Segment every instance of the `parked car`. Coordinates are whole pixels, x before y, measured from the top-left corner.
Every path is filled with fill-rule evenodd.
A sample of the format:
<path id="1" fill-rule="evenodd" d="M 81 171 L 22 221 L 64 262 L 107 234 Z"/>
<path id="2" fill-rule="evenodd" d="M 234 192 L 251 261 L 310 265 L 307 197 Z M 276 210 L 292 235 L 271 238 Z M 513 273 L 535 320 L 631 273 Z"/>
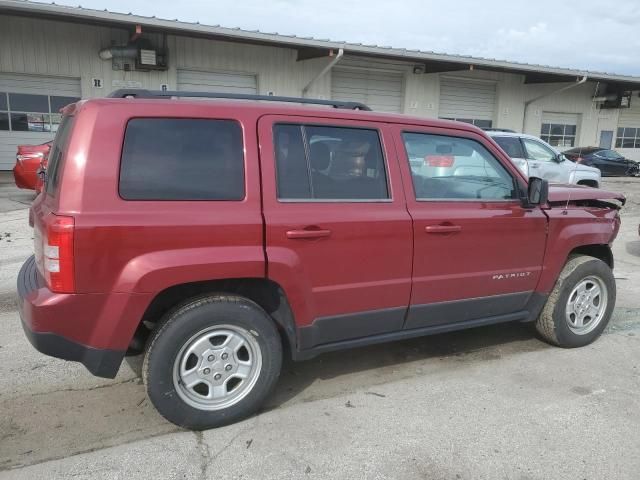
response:
<path id="1" fill-rule="evenodd" d="M 475 126 L 446 121 L 368 112 L 363 104 L 239 95 L 238 99 L 198 101 L 188 99 L 203 93 L 124 90 L 106 98 L 81 101 L 64 109 L 62 122 L 52 146 L 44 191 L 31 206 L 35 254 L 24 263 L 17 280 L 20 313 L 27 338 L 43 354 L 83 363 L 95 376 L 114 378 L 126 354 L 144 353 L 143 378 L 150 401 L 171 422 L 195 430 L 232 423 L 256 411 L 277 382 L 284 352 L 301 361 L 325 352 L 503 322 L 533 322 L 546 342 L 563 347 L 581 347 L 594 341 L 606 327 L 614 307 L 616 287 L 610 246 L 619 231 L 622 194 L 574 186 L 551 186 L 543 179 L 525 176 L 495 143 Z M 410 149 L 431 144 L 425 170 L 413 170 Z M 433 155 L 461 160 L 461 170 L 441 169 Z M 286 106 L 283 101 L 339 107 Z"/>
<path id="2" fill-rule="evenodd" d="M 601 174 L 598 169 L 586 165 L 569 162 L 562 153 L 541 139 L 531 135 L 498 131 L 488 131 L 487 133 L 511 158 L 524 174 L 543 178 L 551 182 L 584 185 L 598 188 L 601 182 Z"/>
<path id="3" fill-rule="evenodd" d="M 591 166 L 599 169 L 604 176 L 634 176 L 640 174 L 639 163 L 626 158 L 613 150 L 596 147 L 579 147 L 563 152 L 568 159 L 581 165 Z"/>
<path id="4" fill-rule="evenodd" d="M 42 168 L 46 166 L 46 161 L 52 142 L 47 142 L 40 145 L 19 145 L 17 149 L 16 159 L 16 163 L 13 170 L 15 184 L 18 188 L 35 190 L 39 193 L 42 186 L 42 180 L 39 178 L 38 171 Z"/>

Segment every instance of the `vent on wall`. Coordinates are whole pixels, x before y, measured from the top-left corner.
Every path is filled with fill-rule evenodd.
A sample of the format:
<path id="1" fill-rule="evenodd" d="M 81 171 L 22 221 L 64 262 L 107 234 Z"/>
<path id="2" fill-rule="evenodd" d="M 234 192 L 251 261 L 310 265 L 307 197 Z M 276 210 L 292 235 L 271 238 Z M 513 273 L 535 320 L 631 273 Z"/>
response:
<path id="1" fill-rule="evenodd" d="M 99 55 L 102 60 L 112 60 L 112 70 L 136 71 L 167 70 L 168 67 L 166 41 L 166 36 L 163 36 L 163 46 L 160 48 L 154 47 L 151 41 L 147 38 L 142 37 L 141 29 L 137 28 L 135 33 L 126 45 L 114 45 L 100 50 Z"/>

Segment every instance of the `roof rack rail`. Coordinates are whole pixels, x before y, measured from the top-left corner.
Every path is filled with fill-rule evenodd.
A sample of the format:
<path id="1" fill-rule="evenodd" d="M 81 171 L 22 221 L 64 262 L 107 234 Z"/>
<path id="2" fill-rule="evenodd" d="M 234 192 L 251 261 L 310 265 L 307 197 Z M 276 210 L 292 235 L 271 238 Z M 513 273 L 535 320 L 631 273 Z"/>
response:
<path id="1" fill-rule="evenodd" d="M 253 100 L 296 103 L 307 104 L 313 104 L 331 106 L 335 108 L 357 110 L 371 111 L 371 108 L 364 104 L 357 102 L 291 97 L 278 96 L 228 93 L 218 92 L 211 93 L 207 92 L 173 91 L 150 90 L 144 89 L 119 89 L 109 94 L 108 98 L 132 98 L 155 99 L 162 99 L 176 97 L 211 98 Z"/>

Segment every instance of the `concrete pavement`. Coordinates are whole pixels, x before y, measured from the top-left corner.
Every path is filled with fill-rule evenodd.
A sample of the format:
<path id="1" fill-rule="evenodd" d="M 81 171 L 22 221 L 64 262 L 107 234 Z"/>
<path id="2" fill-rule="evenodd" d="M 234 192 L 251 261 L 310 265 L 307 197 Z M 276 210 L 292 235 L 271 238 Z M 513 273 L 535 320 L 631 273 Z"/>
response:
<path id="1" fill-rule="evenodd" d="M 0 244 L 0 479 L 72 478 L 77 479 L 215 478 L 272 479 L 280 478 L 397 479 L 636 479 L 640 470 L 640 289 L 640 244 L 637 229 L 640 218 L 640 179 L 615 179 L 606 182 L 607 188 L 624 191 L 631 197 L 623 212 L 623 227 L 615 245 L 618 304 L 608 333 L 589 347 L 573 350 L 555 349 L 536 339 L 525 324 L 501 325 L 324 355 L 304 363 L 286 363 L 277 389 L 262 413 L 238 424 L 201 433 L 185 432 L 164 421 L 149 404 L 138 376 L 139 364 L 125 365 L 115 380 L 96 379 L 80 366 L 39 355 L 24 338 L 12 300 L 15 277 L 22 261 L 30 254 L 32 238 L 24 205 L 29 196 L 0 182 Z"/>

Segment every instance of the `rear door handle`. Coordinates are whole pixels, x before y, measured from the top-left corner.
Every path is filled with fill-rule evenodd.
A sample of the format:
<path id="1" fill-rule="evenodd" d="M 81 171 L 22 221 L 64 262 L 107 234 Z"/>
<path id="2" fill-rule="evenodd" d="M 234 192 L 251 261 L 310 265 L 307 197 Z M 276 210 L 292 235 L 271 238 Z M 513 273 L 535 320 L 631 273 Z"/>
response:
<path id="1" fill-rule="evenodd" d="M 447 233 L 460 232 L 463 228 L 459 225 L 430 225 L 425 227 L 425 233 L 433 233 L 437 234 L 442 233 Z"/>
<path id="2" fill-rule="evenodd" d="M 287 238 L 292 239 L 303 239 L 324 238 L 328 237 L 332 234 L 330 230 L 322 229 L 316 230 L 290 230 L 286 232 Z"/>

